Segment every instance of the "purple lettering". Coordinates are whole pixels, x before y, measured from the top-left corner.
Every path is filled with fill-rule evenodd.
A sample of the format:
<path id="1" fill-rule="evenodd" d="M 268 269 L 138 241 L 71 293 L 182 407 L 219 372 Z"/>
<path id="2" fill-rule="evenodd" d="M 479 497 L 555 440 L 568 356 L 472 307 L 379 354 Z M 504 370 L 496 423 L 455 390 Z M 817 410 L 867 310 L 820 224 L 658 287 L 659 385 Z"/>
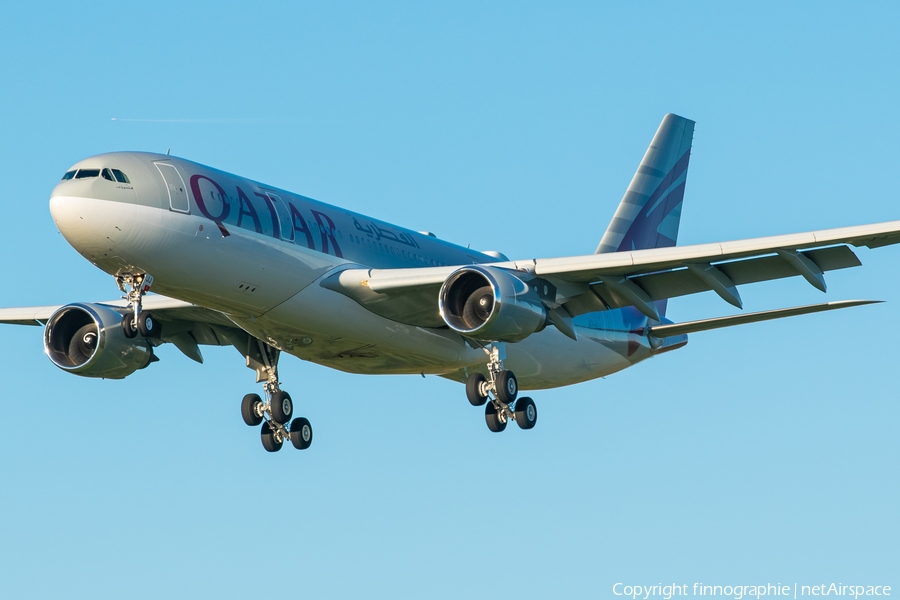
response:
<path id="1" fill-rule="evenodd" d="M 213 221 L 221 227 L 221 223 L 230 215 L 230 204 L 224 191 L 218 183 L 208 177 L 198 174 L 194 174 L 190 180 L 191 188 L 196 204 L 204 216 Z M 217 189 L 222 205 L 222 211 L 220 215 L 216 216 L 211 215 L 204 202 L 200 188 L 199 179 L 204 179 L 210 182 Z"/>
<path id="2" fill-rule="evenodd" d="M 315 250 L 313 238 L 311 231 L 307 224 L 307 223 L 298 210 L 290 201 L 288 204 L 290 211 L 294 230 L 305 234 L 307 241 L 308 248 Z"/>
<path id="3" fill-rule="evenodd" d="M 275 206 L 273 200 L 266 195 L 258 192 L 254 192 L 256 196 L 262 198 L 266 204 L 270 213 L 273 229 L 273 236 L 276 240 L 280 238 L 280 225 L 278 219 L 277 211 Z"/>
<path id="4" fill-rule="evenodd" d="M 240 211 L 238 217 L 237 226 L 242 228 L 242 219 L 245 214 L 253 220 L 256 232 L 262 234 L 263 232 L 260 220 L 252 204 L 247 196 L 239 186 L 237 190 L 239 198 Z"/>
<path id="5" fill-rule="evenodd" d="M 334 231 L 335 227 L 332 219 L 323 213 L 313 210 L 311 211 L 315 218 L 321 232 L 322 248 L 322 252 L 329 253 L 329 239 L 334 247 L 334 252 L 337 257 L 343 258 L 341 251 L 334 236 Z M 327 228 L 322 221 L 323 217 L 327 223 Z"/>

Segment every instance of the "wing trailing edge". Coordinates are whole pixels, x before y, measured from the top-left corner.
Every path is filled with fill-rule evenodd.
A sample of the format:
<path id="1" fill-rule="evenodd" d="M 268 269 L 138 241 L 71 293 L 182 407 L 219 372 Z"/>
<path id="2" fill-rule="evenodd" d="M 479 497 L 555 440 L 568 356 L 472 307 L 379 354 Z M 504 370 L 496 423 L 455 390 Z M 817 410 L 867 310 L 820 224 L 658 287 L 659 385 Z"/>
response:
<path id="1" fill-rule="evenodd" d="M 659 338 L 663 338 L 750 323 L 846 308 L 883 302 L 874 300 L 851 300 L 847 301 L 840 301 L 760 312 L 673 324 L 665 324 L 654 326 L 649 329 L 649 335 Z"/>

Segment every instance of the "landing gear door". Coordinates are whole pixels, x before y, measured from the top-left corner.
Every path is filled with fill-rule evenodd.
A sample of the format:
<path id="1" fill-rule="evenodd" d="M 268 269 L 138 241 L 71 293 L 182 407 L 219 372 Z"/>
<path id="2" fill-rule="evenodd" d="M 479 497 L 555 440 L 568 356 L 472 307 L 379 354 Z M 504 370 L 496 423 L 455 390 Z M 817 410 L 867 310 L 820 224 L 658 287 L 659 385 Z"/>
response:
<path id="1" fill-rule="evenodd" d="M 163 162 L 154 162 L 163 179 L 169 196 L 170 208 L 174 212 L 186 213 L 190 213 L 190 206 L 184 181 L 181 175 L 175 167 L 171 164 Z"/>

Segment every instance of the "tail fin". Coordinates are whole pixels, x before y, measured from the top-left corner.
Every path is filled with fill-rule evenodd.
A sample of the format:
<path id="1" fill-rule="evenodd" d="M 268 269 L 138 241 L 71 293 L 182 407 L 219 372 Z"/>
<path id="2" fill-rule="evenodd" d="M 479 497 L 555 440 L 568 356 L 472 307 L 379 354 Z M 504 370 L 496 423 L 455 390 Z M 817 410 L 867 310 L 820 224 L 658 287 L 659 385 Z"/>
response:
<path id="1" fill-rule="evenodd" d="M 695 122 L 673 114 L 666 114 L 626 192 L 609 226 L 603 236 L 595 254 L 666 247 L 670 247 L 676 244 Z"/>

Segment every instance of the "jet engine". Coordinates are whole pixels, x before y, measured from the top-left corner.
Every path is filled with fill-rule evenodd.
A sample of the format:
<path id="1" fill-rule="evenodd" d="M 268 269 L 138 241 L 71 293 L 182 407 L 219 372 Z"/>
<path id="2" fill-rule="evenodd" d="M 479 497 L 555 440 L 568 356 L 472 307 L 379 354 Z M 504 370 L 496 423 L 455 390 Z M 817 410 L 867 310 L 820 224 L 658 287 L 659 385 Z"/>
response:
<path id="1" fill-rule="evenodd" d="M 443 283 L 439 296 L 440 315 L 450 328 L 471 338 L 487 341 L 510 342 L 519 341 L 543 329 L 547 321 L 547 312 L 537 293 L 525 282 L 509 271 L 503 269 L 473 265 L 460 268 L 452 273 Z"/>
<path id="2" fill-rule="evenodd" d="M 121 313 L 102 305 L 82 303 L 76 303 L 63 306 L 51 316 L 44 330 L 44 340 L 45 352 L 54 364 L 65 371 L 82 376 L 121 379 L 146 366 L 153 360 L 152 347 L 146 339 L 140 337 L 129 339 L 124 332 Z"/>

